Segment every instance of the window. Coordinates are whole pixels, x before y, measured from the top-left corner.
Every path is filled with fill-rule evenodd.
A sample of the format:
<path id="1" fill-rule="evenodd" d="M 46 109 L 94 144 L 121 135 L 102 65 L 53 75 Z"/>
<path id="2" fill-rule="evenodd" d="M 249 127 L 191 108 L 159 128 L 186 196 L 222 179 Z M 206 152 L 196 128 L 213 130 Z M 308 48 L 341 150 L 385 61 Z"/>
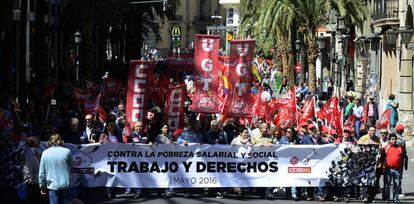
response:
<path id="1" fill-rule="evenodd" d="M 227 14 L 227 24 L 233 24 L 234 10 L 233 8 L 229 8 Z"/>

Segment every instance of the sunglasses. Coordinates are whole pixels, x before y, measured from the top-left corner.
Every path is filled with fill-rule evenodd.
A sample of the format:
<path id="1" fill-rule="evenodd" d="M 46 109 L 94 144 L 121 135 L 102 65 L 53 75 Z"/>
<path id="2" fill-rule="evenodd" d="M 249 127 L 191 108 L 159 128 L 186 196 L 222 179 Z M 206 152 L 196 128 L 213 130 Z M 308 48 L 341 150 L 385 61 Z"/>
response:
<path id="1" fill-rule="evenodd" d="M 381 134 L 388 134 L 388 132 L 381 132 Z"/>

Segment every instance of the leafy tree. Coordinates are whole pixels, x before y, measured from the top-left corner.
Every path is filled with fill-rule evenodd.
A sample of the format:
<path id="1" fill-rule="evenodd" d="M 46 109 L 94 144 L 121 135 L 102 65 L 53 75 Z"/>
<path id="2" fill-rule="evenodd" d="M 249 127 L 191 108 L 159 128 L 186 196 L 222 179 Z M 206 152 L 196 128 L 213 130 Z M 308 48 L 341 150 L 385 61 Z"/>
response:
<path id="1" fill-rule="evenodd" d="M 292 27 L 302 35 L 306 51 L 307 62 L 309 66 L 309 88 L 311 93 L 316 94 L 316 60 L 317 56 L 316 41 L 317 37 L 316 29 L 321 26 L 325 25 L 328 21 L 328 15 L 333 8 L 338 11 L 340 17 L 344 17 L 349 26 L 357 24 L 362 25 L 363 21 L 368 16 L 368 10 L 365 1 L 355 0 L 264 0 L 260 1 L 248 0 L 241 0 L 241 24 L 250 25 L 250 28 L 244 28 L 244 30 L 253 30 L 254 36 L 259 36 L 262 31 L 257 28 L 266 27 L 266 31 L 269 35 L 271 33 L 278 43 L 276 47 L 282 46 L 281 52 L 286 53 L 284 46 L 292 44 L 288 40 L 292 39 Z M 247 11 L 249 7 L 255 11 Z M 282 60 L 286 61 L 286 57 L 282 56 Z M 251 12 L 260 13 L 260 15 L 256 15 Z M 283 62 L 284 67 L 289 63 Z M 258 40 L 258 44 L 262 43 Z M 251 24 L 248 23 L 255 22 Z"/>

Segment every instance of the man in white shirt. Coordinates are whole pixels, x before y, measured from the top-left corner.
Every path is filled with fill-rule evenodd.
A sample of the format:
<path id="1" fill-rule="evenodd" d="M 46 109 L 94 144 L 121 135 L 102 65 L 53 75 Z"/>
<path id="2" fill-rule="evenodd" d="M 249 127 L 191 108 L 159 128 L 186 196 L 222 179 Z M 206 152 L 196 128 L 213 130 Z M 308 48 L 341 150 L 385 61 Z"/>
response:
<path id="1" fill-rule="evenodd" d="M 355 105 L 353 109 L 353 113 L 356 117 L 355 122 L 355 131 L 357 139 L 361 138 L 360 137 L 360 130 L 361 120 L 364 109 L 364 108 L 361 104 L 361 100 L 362 99 L 359 98 L 355 99 Z"/>

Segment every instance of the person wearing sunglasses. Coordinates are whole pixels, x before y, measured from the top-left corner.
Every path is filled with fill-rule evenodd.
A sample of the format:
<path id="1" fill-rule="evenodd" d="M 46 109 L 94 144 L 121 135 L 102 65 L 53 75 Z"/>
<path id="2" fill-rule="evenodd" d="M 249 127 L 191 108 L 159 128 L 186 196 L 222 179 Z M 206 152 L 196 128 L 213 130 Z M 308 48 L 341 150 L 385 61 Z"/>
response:
<path id="1" fill-rule="evenodd" d="M 385 128 L 383 129 L 381 129 L 380 132 L 381 146 L 383 147 L 388 144 L 388 137 L 389 133 L 387 129 Z"/>

